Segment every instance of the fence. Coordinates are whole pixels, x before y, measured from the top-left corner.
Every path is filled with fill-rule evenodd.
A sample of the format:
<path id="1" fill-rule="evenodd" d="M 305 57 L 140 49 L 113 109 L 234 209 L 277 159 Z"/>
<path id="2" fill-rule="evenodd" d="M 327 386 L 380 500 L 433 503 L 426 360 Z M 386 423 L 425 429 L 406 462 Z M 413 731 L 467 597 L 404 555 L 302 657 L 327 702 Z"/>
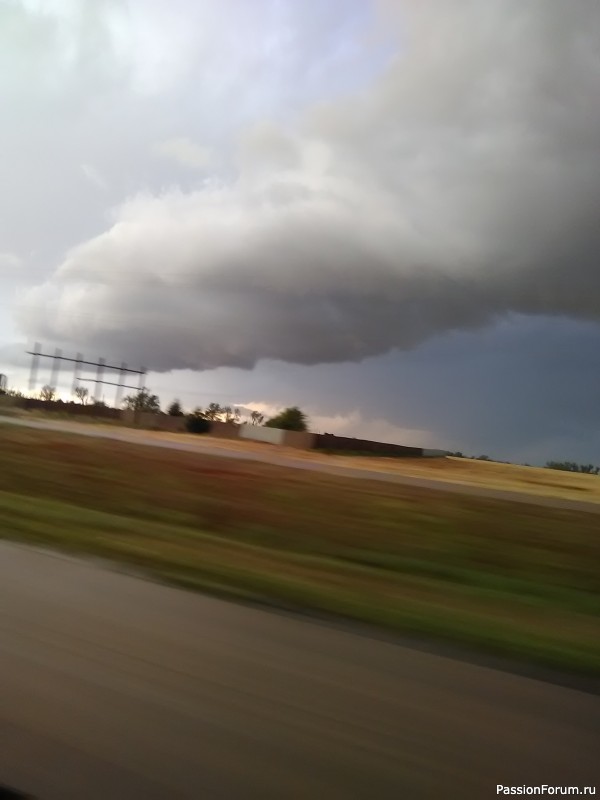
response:
<path id="1" fill-rule="evenodd" d="M 361 453 L 394 457 L 420 457 L 425 454 L 422 448 L 404 446 L 395 444 L 378 442 L 353 438 L 336 436 L 332 434 L 315 434 L 314 439 L 313 448 L 319 450 L 325 450 L 338 452 Z"/>
<path id="2" fill-rule="evenodd" d="M 285 431 L 281 429 L 272 428 L 253 425 L 244 424 L 240 426 L 239 438 L 255 441 L 263 442 L 282 446 L 284 437 Z"/>
<path id="3" fill-rule="evenodd" d="M 235 439 L 239 438 L 240 425 L 232 422 L 211 421 L 209 435 L 213 437 L 228 439 Z"/>
<path id="4" fill-rule="evenodd" d="M 308 432 L 294 431 L 289 431 L 281 429 L 263 427 L 249 424 L 241 424 L 239 432 L 240 438 L 248 440 L 268 443 L 286 447 L 302 449 L 312 449 L 314 440 L 314 434 Z"/>

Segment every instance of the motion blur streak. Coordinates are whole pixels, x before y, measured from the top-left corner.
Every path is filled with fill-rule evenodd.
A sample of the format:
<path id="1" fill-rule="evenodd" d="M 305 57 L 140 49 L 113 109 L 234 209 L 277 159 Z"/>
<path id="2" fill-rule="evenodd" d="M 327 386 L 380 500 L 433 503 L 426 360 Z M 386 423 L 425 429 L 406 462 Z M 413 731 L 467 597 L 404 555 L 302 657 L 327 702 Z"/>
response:
<path id="1" fill-rule="evenodd" d="M 464 663 L 319 624 L 193 595 L 105 570 L 93 564 L 9 544 L 0 545 L 0 775 L 7 784 L 48 800 L 195 798 L 314 798 L 491 797 L 498 783 L 592 784 L 599 742 L 595 730 L 600 704 L 592 695 Z"/>

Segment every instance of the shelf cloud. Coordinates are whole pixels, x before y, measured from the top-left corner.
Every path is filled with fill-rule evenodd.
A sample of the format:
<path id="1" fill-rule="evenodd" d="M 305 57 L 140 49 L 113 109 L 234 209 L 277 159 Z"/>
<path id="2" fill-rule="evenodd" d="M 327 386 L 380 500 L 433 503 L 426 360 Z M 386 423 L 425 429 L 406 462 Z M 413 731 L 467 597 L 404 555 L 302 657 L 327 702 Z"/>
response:
<path id="1" fill-rule="evenodd" d="M 600 317 L 600 102 L 600 6 L 591 0 L 531 0 L 489 0 L 485 3 L 441 0 L 380 4 L 380 19 L 394 43 L 394 54 L 380 74 L 361 89 L 306 108 L 299 119 L 247 125 L 218 156 L 219 172 L 198 175 L 199 161 L 210 172 L 213 161 L 183 136 L 164 145 L 163 152 L 191 165 L 192 187 L 140 191 L 116 206 L 106 230 L 72 248 L 44 281 L 28 288 L 20 297 L 16 319 L 30 338 L 75 343 L 79 349 L 118 353 L 155 371 L 202 370 L 223 366 L 250 368 L 263 358 L 305 364 L 359 360 L 397 348 L 407 349 L 448 330 L 478 328 L 510 313 L 556 315 L 595 320 Z"/>

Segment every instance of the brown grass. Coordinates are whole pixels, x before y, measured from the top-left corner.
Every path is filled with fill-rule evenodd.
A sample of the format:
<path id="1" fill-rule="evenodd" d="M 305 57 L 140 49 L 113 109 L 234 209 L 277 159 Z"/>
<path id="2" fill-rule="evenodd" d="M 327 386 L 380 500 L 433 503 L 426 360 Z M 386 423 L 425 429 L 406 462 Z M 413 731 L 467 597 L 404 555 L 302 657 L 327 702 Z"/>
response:
<path id="1" fill-rule="evenodd" d="M 531 467 L 465 458 L 391 458 L 330 455 L 316 451 L 305 451 L 292 448 L 284 448 L 262 443 L 178 434 L 129 429 L 127 433 L 140 440 L 185 442 L 202 452 L 205 448 L 219 449 L 225 452 L 242 452 L 302 460 L 317 464 L 330 465 L 427 479 L 467 486 L 477 486 L 558 498 L 600 503 L 600 476 L 552 470 L 540 467 Z"/>
<path id="2" fill-rule="evenodd" d="M 597 515 L 556 510 L 450 494 L 374 481 L 361 481 L 248 461 L 228 459 L 5 425 L 0 427 L 0 528 L 6 536 L 114 558 L 185 585 L 339 614 L 396 629 L 448 638 L 537 661 L 593 671 L 600 665 L 597 564 L 600 556 Z"/>
<path id="3" fill-rule="evenodd" d="M 122 431 L 123 439 L 135 442 L 167 442 L 184 443 L 198 452 L 215 451 L 245 453 L 264 457 L 267 461 L 272 458 L 294 459 L 319 465 L 343 467 L 438 481 L 455 485 L 474 486 L 540 496 L 600 503 L 600 476 L 591 475 L 465 458 L 391 458 L 332 455 L 316 451 L 305 451 L 293 448 L 285 448 L 262 443 L 180 433 L 171 433 L 128 428 L 113 420 L 91 421 L 74 421 L 65 414 L 62 418 L 42 412 L 23 412 L 18 413 L 28 419 L 50 420 L 54 418 L 72 432 L 91 427 L 106 428 L 107 424 Z"/>

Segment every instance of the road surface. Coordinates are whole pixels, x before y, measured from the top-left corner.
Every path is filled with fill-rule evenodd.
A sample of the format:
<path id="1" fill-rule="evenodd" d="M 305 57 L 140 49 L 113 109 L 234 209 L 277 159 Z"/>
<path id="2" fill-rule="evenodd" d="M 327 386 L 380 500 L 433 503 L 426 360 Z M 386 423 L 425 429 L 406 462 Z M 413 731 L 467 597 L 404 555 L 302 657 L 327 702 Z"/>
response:
<path id="1" fill-rule="evenodd" d="M 264 450 L 230 450 L 210 444 L 210 440 L 199 438 L 197 443 L 171 440 L 160 440 L 152 437 L 142 438 L 139 429 L 133 430 L 108 426 L 95 426 L 65 421 L 25 420 L 18 418 L 0 416 L 0 424 L 10 424 L 33 428 L 71 433 L 98 438 L 106 438 L 138 445 L 151 446 L 192 452 L 202 455 L 257 461 L 283 467 L 316 471 L 352 478 L 374 480 L 446 492 L 464 494 L 554 508 L 600 514 L 600 503 L 589 502 L 493 488 L 399 474 L 313 461 L 277 454 L 277 448 L 266 446 Z"/>
<path id="2" fill-rule="evenodd" d="M 598 781 L 600 698 L 590 694 L 404 647 L 397 643 L 310 621 L 185 592 L 112 571 L 92 562 L 0 542 L 0 783 L 44 800 L 181 800 L 279 800 L 286 799 L 371 800 L 496 797 L 496 784 L 595 785 Z"/>

